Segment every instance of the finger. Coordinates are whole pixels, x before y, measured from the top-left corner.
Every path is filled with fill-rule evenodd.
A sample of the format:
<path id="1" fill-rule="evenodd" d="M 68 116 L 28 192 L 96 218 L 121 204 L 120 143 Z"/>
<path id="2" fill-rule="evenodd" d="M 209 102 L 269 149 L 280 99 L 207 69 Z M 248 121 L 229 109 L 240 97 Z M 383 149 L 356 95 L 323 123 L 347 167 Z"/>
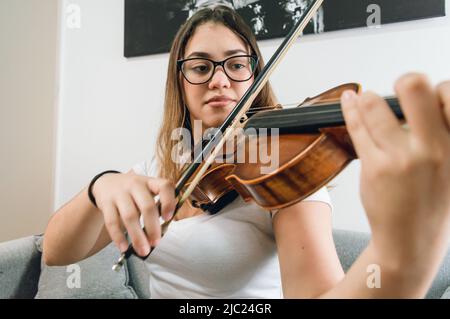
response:
<path id="1" fill-rule="evenodd" d="M 160 213 L 164 220 L 169 220 L 172 216 L 176 206 L 177 200 L 176 202 L 175 194 L 174 185 L 168 181 L 161 179 L 152 179 L 147 183 L 149 188 L 153 193 L 158 194 L 160 199 L 161 209 Z"/>
<path id="2" fill-rule="evenodd" d="M 132 242 L 134 250 L 141 256 L 147 256 L 150 250 L 150 246 L 143 230 L 140 225 L 139 218 L 139 214 L 133 200 L 132 200 L 131 196 L 123 196 L 117 200 L 116 205 L 118 208 L 120 216 L 127 230 Z"/>
<path id="3" fill-rule="evenodd" d="M 413 134 L 426 142 L 431 142 L 435 138 L 436 134 L 442 134 L 443 130 L 447 131 L 445 123 L 443 118 L 441 112 L 437 96 L 430 85 L 428 80 L 424 75 L 411 73 L 404 76 L 396 82 L 395 89 L 403 112 Z"/>
<path id="4" fill-rule="evenodd" d="M 104 222 L 105 220 L 105 226 L 112 240 L 118 248 L 119 248 L 120 252 L 125 252 L 128 248 L 128 242 L 121 228 L 121 224 L 119 214 L 116 207 L 112 204 L 103 208 Z"/>
<path id="5" fill-rule="evenodd" d="M 381 149 L 396 149 L 405 133 L 401 128 L 400 122 L 397 119 L 387 103 L 384 99 L 372 92 L 366 92 L 359 97 L 357 104 L 361 117 L 374 143 Z"/>
<path id="6" fill-rule="evenodd" d="M 447 128 L 447 130 L 450 130 L 450 81 L 447 81 L 440 83 L 437 88 L 437 90 L 439 101 L 443 111 L 446 124 Z"/>
<path id="7" fill-rule="evenodd" d="M 159 214 L 153 198 L 148 188 L 142 187 L 134 189 L 132 197 L 141 214 L 142 215 L 145 228 L 145 233 L 149 242 L 152 247 L 155 247 L 161 236 L 161 228 L 159 218 Z"/>
<path id="8" fill-rule="evenodd" d="M 359 158 L 363 160 L 372 156 L 377 152 L 377 147 L 373 141 L 364 124 L 361 117 L 360 113 L 358 109 L 358 97 L 355 92 L 351 91 L 345 91 L 341 97 L 341 102 L 343 114 L 348 132 L 351 138 L 356 152 Z"/>

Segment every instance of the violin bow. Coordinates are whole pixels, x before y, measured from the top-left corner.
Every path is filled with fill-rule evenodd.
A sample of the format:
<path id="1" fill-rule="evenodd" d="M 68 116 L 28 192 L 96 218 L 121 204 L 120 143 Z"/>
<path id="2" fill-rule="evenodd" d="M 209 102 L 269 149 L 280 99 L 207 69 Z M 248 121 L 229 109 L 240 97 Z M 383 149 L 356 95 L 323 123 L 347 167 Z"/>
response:
<path id="1" fill-rule="evenodd" d="M 239 119 L 243 118 L 277 66 L 297 39 L 307 26 L 309 22 L 318 11 L 324 0 L 315 0 L 309 4 L 302 17 L 291 30 L 271 58 L 258 75 L 253 83 L 224 121 L 220 128 L 215 131 L 205 146 L 200 140 L 193 149 L 201 151 L 195 152 L 194 159 L 190 165 L 185 169 L 175 185 L 175 196 L 178 197 L 184 187 L 193 175 L 195 175 L 186 190 L 182 192 L 182 196 L 178 201 L 175 209 L 172 218 L 161 225 L 161 235 L 163 236 L 178 210 L 189 197 L 209 167 L 214 161 L 225 143 L 233 134 L 236 128 L 241 124 Z M 122 253 L 117 262 L 111 269 L 117 271 L 121 269 L 126 259 L 135 253 L 131 243 L 126 252 Z M 155 203 L 160 211 L 159 195 L 157 199 L 155 196 Z M 142 259 L 145 259 L 150 255 L 154 248 L 152 247 L 149 254 Z M 208 154 L 204 162 L 201 160 Z"/>

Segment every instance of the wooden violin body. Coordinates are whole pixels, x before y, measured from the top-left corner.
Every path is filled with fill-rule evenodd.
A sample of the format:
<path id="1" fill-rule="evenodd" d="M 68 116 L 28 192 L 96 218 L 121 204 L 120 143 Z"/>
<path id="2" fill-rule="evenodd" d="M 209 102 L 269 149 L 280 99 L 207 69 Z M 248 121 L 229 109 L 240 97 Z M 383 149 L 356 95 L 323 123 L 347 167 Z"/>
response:
<path id="1" fill-rule="evenodd" d="M 286 131 L 281 131 L 276 139 L 272 136 L 246 135 L 243 142 L 238 143 L 234 151 L 234 162 L 214 163 L 205 173 L 190 197 L 193 205 L 211 213 L 219 211 L 238 195 L 246 201 L 252 201 L 261 207 L 268 210 L 278 209 L 290 206 L 304 199 L 324 186 L 345 168 L 348 163 L 357 157 L 355 153 L 345 126 L 323 127 L 314 132 L 302 133 Z M 299 107 L 312 106 L 318 110 L 321 106 L 339 102 L 341 94 L 346 90 L 360 91 L 360 85 L 352 83 L 348 83 L 329 90 L 315 97 L 306 99 Z M 273 155 L 278 156 L 277 166 L 271 168 L 257 156 L 257 160 L 250 161 L 256 150 L 272 150 L 268 155 L 269 159 Z M 278 154 L 273 154 L 273 150 L 271 143 L 277 143 L 275 150 Z M 261 112 L 253 117 L 261 116 L 266 112 Z M 241 154 L 241 161 L 237 160 L 237 154 Z M 247 121 L 252 124 L 252 117 Z M 276 114 L 277 110 L 269 111 Z M 242 162 L 242 153 L 245 158 Z M 262 128 L 268 125 L 258 126 Z"/>

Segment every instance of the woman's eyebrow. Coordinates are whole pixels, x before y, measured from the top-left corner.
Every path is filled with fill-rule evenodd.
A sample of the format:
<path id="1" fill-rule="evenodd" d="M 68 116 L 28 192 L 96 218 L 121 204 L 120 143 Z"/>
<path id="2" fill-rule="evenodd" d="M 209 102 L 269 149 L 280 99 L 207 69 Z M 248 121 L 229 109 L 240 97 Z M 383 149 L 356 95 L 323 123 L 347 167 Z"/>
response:
<path id="1" fill-rule="evenodd" d="M 189 54 L 186 58 L 195 57 L 211 58 L 211 56 L 210 54 L 206 52 L 197 51 Z M 242 54 L 248 54 L 248 52 L 242 49 L 237 49 L 233 50 L 229 50 L 224 52 L 224 55 L 228 57 L 239 53 Z"/>

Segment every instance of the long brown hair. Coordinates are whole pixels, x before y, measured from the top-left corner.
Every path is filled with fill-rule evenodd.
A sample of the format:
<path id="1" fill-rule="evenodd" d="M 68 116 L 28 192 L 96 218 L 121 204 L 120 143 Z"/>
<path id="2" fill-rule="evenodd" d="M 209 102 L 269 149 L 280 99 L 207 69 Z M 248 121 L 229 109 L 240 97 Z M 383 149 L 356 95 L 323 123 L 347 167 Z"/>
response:
<path id="1" fill-rule="evenodd" d="M 175 37 L 170 52 L 165 95 L 163 122 L 160 128 L 157 142 L 156 153 L 156 158 L 159 165 L 159 173 L 160 177 L 166 178 L 174 182 L 179 178 L 181 167 L 171 159 L 172 151 L 179 141 L 171 139 L 173 130 L 183 127 L 190 130 L 189 118 L 189 114 L 184 102 L 181 81 L 177 71 L 177 60 L 181 59 L 184 55 L 184 50 L 189 40 L 193 35 L 196 28 L 201 25 L 210 22 L 222 24 L 228 28 L 241 38 L 251 47 L 252 53 L 258 56 L 259 60 L 255 73 L 255 77 L 260 73 L 264 65 L 261 54 L 255 36 L 249 27 L 239 15 L 232 9 L 226 6 L 219 5 L 213 8 L 204 8 L 198 11 L 182 25 Z M 253 106 L 276 106 L 276 98 L 268 82 L 263 88 L 253 103 Z"/>

